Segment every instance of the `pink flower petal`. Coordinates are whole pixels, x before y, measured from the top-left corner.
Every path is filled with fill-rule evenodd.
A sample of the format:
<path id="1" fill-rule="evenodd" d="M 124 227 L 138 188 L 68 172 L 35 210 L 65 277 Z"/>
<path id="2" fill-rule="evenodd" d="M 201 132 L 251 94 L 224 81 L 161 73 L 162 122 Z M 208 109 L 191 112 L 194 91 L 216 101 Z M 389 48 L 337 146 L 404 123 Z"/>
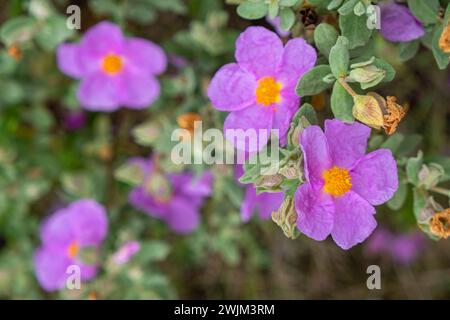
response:
<path id="1" fill-rule="evenodd" d="M 249 106 L 255 102 L 255 95 L 257 84 L 254 76 L 244 71 L 235 63 L 225 65 L 217 71 L 210 84 L 208 90 L 208 96 L 215 108 L 219 110 L 228 111 L 238 110 Z"/>
<path id="2" fill-rule="evenodd" d="M 160 86 L 158 81 L 150 73 L 146 74 L 140 72 L 136 73 L 132 73 L 127 70 L 120 75 L 121 89 L 122 91 L 120 101 L 122 106 L 134 109 L 143 109 L 148 107 L 160 96 Z"/>
<path id="3" fill-rule="evenodd" d="M 328 195 L 319 191 L 314 190 L 309 183 L 305 183 L 297 189 L 295 196 L 295 207 L 298 215 L 297 220 L 297 226 L 300 231 L 310 238 L 320 241 L 326 239 L 333 229 L 334 213 L 335 210 L 332 198 Z"/>
<path id="4" fill-rule="evenodd" d="M 387 149 L 380 149 L 366 155 L 358 161 L 350 172 L 351 177 L 352 189 L 371 204 L 374 205 L 380 205 L 392 198 L 398 187 L 398 182 L 397 165 L 395 160 L 392 155 L 391 151 Z"/>
<path id="5" fill-rule="evenodd" d="M 283 146 L 286 144 L 286 139 L 287 133 L 290 127 L 291 121 L 293 116 L 299 107 L 300 100 L 298 96 L 288 99 L 286 98 L 282 98 L 282 101 L 276 105 L 276 110 L 274 113 L 274 117 L 273 128 L 279 130 L 280 145 Z"/>
<path id="6" fill-rule="evenodd" d="M 331 233 L 333 238 L 337 245 L 346 250 L 357 244 L 362 242 L 367 239 L 376 227 L 377 223 L 374 217 L 375 211 L 374 207 L 356 193 L 351 190 L 342 196 L 333 198 L 335 206 L 334 225 Z"/>
<path id="7" fill-rule="evenodd" d="M 367 141 L 370 135 L 371 129 L 367 126 L 356 122 L 352 124 L 347 124 L 341 121 L 334 119 L 334 120 L 325 120 L 325 134 L 327 139 L 330 152 L 333 160 L 333 164 L 340 167 L 349 168 L 360 158 L 365 154 L 367 146 Z"/>
<path id="8" fill-rule="evenodd" d="M 170 200 L 170 212 L 168 216 L 164 218 L 169 225 L 172 230 L 179 233 L 189 233 L 193 231 L 198 226 L 200 219 L 198 209 L 192 205 L 188 198 L 181 197 L 177 197 Z"/>
<path id="9" fill-rule="evenodd" d="M 77 92 L 77 97 L 82 107 L 88 110 L 95 111 L 114 111 L 120 107 L 120 103 L 122 91 L 121 84 L 121 80 L 119 76 L 110 76 L 100 71 L 83 78 Z"/>
<path id="10" fill-rule="evenodd" d="M 58 46 L 56 54 L 58 67 L 62 72 L 71 77 L 75 78 L 79 78 L 83 76 L 84 71 L 80 63 L 79 58 L 79 44 L 62 44 Z"/>
<path id="11" fill-rule="evenodd" d="M 283 52 L 283 45 L 279 37 L 274 32 L 270 31 L 263 27 L 249 27 L 242 33 L 241 33 L 236 43 L 236 50 L 235 57 L 240 66 L 257 77 L 257 79 L 267 76 L 274 76 Z"/>
<path id="12" fill-rule="evenodd" d="M 149 73 L 153 75 L 161 74 L 166 70 L 167 64 L 167 58 L 163 50 L 157 45 L 151 41 L 138 38 L 132 38 L 126 40 L 124 48 L 124 53 L 127 63 L 127 68 L 131 67 L 133 72 L 141 72 L 145 74 Z"/>

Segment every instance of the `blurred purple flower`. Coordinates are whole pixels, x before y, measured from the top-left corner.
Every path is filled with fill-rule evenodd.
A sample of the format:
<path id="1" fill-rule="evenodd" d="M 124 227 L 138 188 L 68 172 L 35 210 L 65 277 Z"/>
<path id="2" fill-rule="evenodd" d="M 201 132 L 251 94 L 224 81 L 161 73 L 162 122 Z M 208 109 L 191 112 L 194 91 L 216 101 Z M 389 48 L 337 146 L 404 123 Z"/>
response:
<path id="1" fill-rule="evenodd" d="M 421 23 L 411 12 L 408 7 L 389 1 L 389 2 L 380 4 L 381 24 L 381 33 L 384 38 L 392 42 L 407 42 L 421 37 L 426 33 Z"/>
<path id="2" fill-rule="evenodd" d="M 155 76 L 165 71 L 167 63 L 166 57 L 162 49 L 151 41 L 139 38 L 125 38 L 119 26 L 108 22 L 102 22 L 87 30 L 79 44 L 61 44 L 57 50 L 57 62 L 60 70 L 69 76 L 81 80 L 77 93 L 77 97 L 82 107 L 88 110 L 97 111 L 113 111 L 121 107 L 127 107 L 135 109 L 142 109 L 153 103 L 160 94 L 160 86 Z"/>
<path id="3" fill-rule="evenodd" d="M 279 36 L 284 38 L 290 36 L 290 31 L 286 31 L 282 29 L 280 23 L 281 19 L 279 16 L 272 18 L 268 16 L 267 15 L 266 20 L 272 27 L 273 27 L 275 31 Z"/>
<path id="4" fill-rule="evenodd" d="M 118 251 L 114 253 L 113 258 L 114 263 L 118 265 L 122 265 L 128 262 L 140 249 L 140 243 L 136 241 L 130 241 L 121 246 Z"/>
<path id="5" fill-rule="evenodd" d="M 295 92 L 295 87 L 300 77 L 315 65 L 317 55 L 315 49 L 300 38 L 289 40 L 284 48 L 279 37 L 274 33 L 262 27 L 249 27 L 237 38 L 235 55 L 237 63 L 226 64 L 217 71 L 208 88 L 208 96 L 215 108 L 222 111 L 231 111 L 224 123 L 225 137 L 239 149 L 251 152 L 260 150 L 267 142 L 271 132 L 259 134 L 258 142 L 248 144 L 244 135 L 236 137 L 230 129 L 244 129 L 264 130 L 279 129 L 280 143 L 284 145 L 291 118 L 298 108 L 300 99 Z"/>
<path id="6" fill-rule="evenodd" d="M 65 128 L 69 131 L 74 131 L 81 128 L 85 126 L 86 122 L 86 116 L 85 112 L 81 110 L 76 110 L 78 111 L 70 111 L 66 114 L 64 115 L 63 120 L 63 124 Z"/>
<path id="7" fill-rule="evenodd" d="M 295 196 L 295 206 L 298 214 L 297 227 L 304 234 L 316 240 L 325 240 L 330 233 L 337 245 L 344 249 L 348 249 L 366 239 L 376 227 L 377 223 L 373 216 L 376 212 L 373 206 L 383 204 L 393 196 L 398 187 L 397 164 L 389 149 L 380 149 L 365 155 L 370 128 L 359 123 L 347 124 L 339 120 L 325 120 L 325 133 L 317 126 L 309 126 L 302 132 L 300 144 L 303 152 L 306 182 L 297 189 Z"/>
<path id="8" fill-rule="evenodd" d="M 171 64 L 178 69 L 180 69 L 188 65 L 188 61 L 183 57 L 175 54 L 171 54 L 169 59 Z"/>
<path id="9" fill-rule="evenodd" d="M 388 255 L 395 261 L 400 264 L 409 264 L 416 260 L 425 247 L 425 238 L 421 232 L 412 232 L 405 234 L 395 234 L 385 229 L 380 229 L 375 232 L 368 240 L 366 247 L 366 252 L 372 255 Z"/>
<path id="10" fill-rule="evenodd" d="M 170 189 L 165 189 L 161 183 L 161 188 L 157 190 L 149 190 L 148 185 L 154 177 L 158 178 L 155 174 L 152 160 L 148 160 L 143 158 L 135 158 L 130 160 L 133 163 L 139 165 L 144 175 L 144 183 L 140 186 L 133 189 L 129 196 L 129 201 L 135 208 L 144 212 L 153 217 L 164 220 L 172 230 L 178 233 L 187 233 L 191 232 L 198 226 L 200 217 L 199 211 L 206 197 L 210 195 L 212 191 L 213 176 L 209 171 L 205 172 L 199 177 L 195 177 L 192 173 L 188 172 L 173 174 L 168 174 L 160 178 L 168 181 Z"/>
<path id="11" fill-rule="evenodd" d="M 75 265 L 80 266 L 81 280 L 85 281 L 95 277 L 97 270 L 97 266 L 83 262 L 79 256 L 80 250 L 91 247 L 98 250 L 107 233 L 108 223 L 106 213 L 104 207 L 92 200 L 84 199 L 72 203 L 65 208 L 58 210 L 43 223 L 41 230 L 41 239 L 42 243 L 41 247 L 36 250 L 34 257 L 34 263 L 36 275 L 41 287 L 47 291 L 54 291 L 64 287 L 67 277 L 66 270 L 71 265 Z"/>
<path id="12" fill-rule="evenodd" d="M 251 184 L 247 185 L 241 184 L 238 180 L 238 182 L 245 187 L 245 192 L 243 201 L 241 205 L 241 217 L 244 222 L 249 221 L 253 213 L 256 211 L 261 219 L 266 220 L 270 218 L 273 211 L 277 211 L 281 205 L 284 199 L 284 192 L 271 193 L 267 192 L 257 195 L 256 190 Z M 242 165 L 235 165 L 235 176 L 237 181 L 243 174 L 244 172 Z"/>

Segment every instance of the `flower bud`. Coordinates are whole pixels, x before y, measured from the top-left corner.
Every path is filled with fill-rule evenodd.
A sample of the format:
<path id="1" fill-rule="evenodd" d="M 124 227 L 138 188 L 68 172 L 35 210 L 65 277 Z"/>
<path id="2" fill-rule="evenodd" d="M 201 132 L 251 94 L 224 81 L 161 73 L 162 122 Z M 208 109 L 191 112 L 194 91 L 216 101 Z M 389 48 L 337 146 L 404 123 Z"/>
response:
<path id="1" fill-rule="evenodd" d="M 292 239 L 296 239 L 300 234 L 296 226 L 297 222 L 297 214 L 295 208 L 294 199 L 291 197 L 287 197 L 282 204 L 278 211 L 272 213 L 272 220 L 281 228 L 283 232 L 288 238 Z"/>
<path id="2" fill-rule="evenodd" d="M 435 187 L 439 182 L 445 173 L 443 168 L 439 165 L 431 163 L 430 165 L 423 165 L 421 169 L 418 174 L 418 177 L 420 185 L 422 185 L 427 189 L 429 189 Z"/>
<path id="3" fill-rule="evenodd" d="M 367 66 L 359 67 L 355 69 L 351 70 L 350 74 L 345 81 L 356 82 L 363 84 L 369 84 L 369 83 L 373 86 L 379 83 L 385 77 L 386 71 L 377 67 L 373 65 L 369 65 Z"/>
<path id="4" fill-rule="evenodd" d="M 143 186 L 145 190 L 148 194 L 152 196 L 158 201 L 162 203 L 169 201 L 171 197 L 172 192 L 170 183 L 164 174 L 157 172 L 153 172 L 144 182 Z"/>
<path id="5" fill-rule="evenodd" d="M 383 108 L 382 101 L 381 101 L 372 95 L 356 95 L 353 97 L 354 101 L 353 111 L 353 115 L 356 119 L 365 124 L 373 128 L 378 129 L 382 128 L 384 124 L 383 111 L 382 113 Z"/>

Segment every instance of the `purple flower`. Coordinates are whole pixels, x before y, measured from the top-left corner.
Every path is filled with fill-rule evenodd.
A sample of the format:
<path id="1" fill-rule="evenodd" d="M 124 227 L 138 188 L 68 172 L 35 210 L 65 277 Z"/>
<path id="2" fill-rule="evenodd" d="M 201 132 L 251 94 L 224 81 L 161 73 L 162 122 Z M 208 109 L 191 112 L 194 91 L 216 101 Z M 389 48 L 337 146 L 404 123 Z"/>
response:
<path id="1" fill-rule="evenodd" d="M 118 26 L 109 22 L 101 22 L 88 30 L 78 44 L 61 44 L 57 50 L 57 60 L 60 70 L 69 76 L 81 80 L 77 93 L 77 98 L 84 109 L 95 111 L 113 111 L 121 107 L 127 107 L 137 109 L 145 108 L 155 101 L 160 92 L 160 86 L 155 77 L 166 69 L 167 59 L 162 49 L 151 41 L 139 38 L 125 38 Z"/>
<path id="2" fill-rule="evenodd" d="M 300 99 L 295 92 L 295 87 L 300 77 L 314 66 L 317 57 L 315 49 L 300 38 L 289 40 L 284 48 L 279 37 L 274 33 L 262 27 L 249 27 L 237 38 L 235 55 L 237 62 L 228 64 L 219 69 L 213 78 L 208 89 L 208 96 L 216 109 L 231 112 L 227 117 L 224 124 L 225 136 L 230 141 L 239 149 L 251 152 L 261 149 L 267 142 L 271 132 L 259 132 L 260 128 L 267 131 L 278 128 L 280 141 L 283 146 L 286 141 L 286 135 L 293 115 L 298 108 Z M 234 138 L 235 129 L 255 129 L 259 137 L 255 143 L 246 144 L 246 138 L 244 134 Z"/>
<path id="3" fill-rule="evenodd" d="M 69 131 L 74 131 L 80 128 L 84 127 L 84 126 L 86 122 L 86 115 L 84 111 L 80 110 L 76 111 L 71 111 L 64 115 L 63 122 L 64 127 Z"/>
<path id="4" fill-rule="evenodd" d="M 277 34 L 281 37 L 285 38 L 290 36 L 290 31 L 286 31 L 281 28 L 281 23 L 280 25 L 281 19 L 279 16 L 272 18 L 268 16 L 267 15 L 266 20 L 274 29 Z"/>
<path id="5" fill-rule="evenodd" d="M 392 2 L 380 4 L 381 16 L 381 33 L 384 38 L 392 42 L 406 42 L 420 38 L 425 34 L 424 28 L 419 20 L 413 16 L 408 7 Z"/>
<path id="6" fill-rule="evenodd" d="M 196 177 L 191 173 L 187 172 L 175 174 L 168 174 L 161 177 L 154 169 L 153 161 L 142 158 L 136 158 L 131 160 L 135 164 L 139 165 L 144 175 L 144 183 L 140 186 L 133 189 L 129 196 L 129 200 L 132 205 L 139 210 L 143 211 L 149 215 L 164 220 L 172 230 L 178 233 L 188 233 L 193 231 L 199 224 L 199 211 L 206 197 L 210 195 L 212 191 L 212 174 L 206 171 L 201 177 Z M 157 184 L 159 190 L 148 186 Z M 169 186 L 164 186 L 164 181 L 168 182 Z"/>
<path id="7" fill-rule="evenodd" d="M 412 232 L 405 234 L 395 234 L 385 229 L 379 229 L 369 239 L 365 250 L 370 254 L 386 254 L 399 264 L 410 264 L 419 257 L 425 246 L 425 237 L 420 232 Z"/>
<path id="8" fill-rule="evenodd" d="M 112 258 L 115 264 L 120 265 L 122 265 L 128 262 L 140 249 L 140 243 L 136 241 L 130 241 L 121 246 L 119 250 L 115 253 L 114 254 Z"/>
<path id="9" fill-rule="evenodd" d="M 272 193 L 266 192 L 258 195 L 255 188 L 251 185 L 245 185 L 245 192 L 244 199 L 241 205 L 241 217 L 244 222 L 249 221 L 253 213 L 256 211 L 261 219 L 266 220 L 270 218 L 273 211 L 277 211 L 281 205 L 284 199 L 284 193 L 282 192 Z M 240 164 L 235 167 L 235 174 L 237 180 L 244 174 L 243 168 Z"/>
<path id="10" fill-rule="evenodd" d="M 397 166 L 390 150 L 386 149 L 380 149 L 365 155 L 368 138 L 370 134 L 370 128 L 359 123 L 346 124 L 338 120 L 325 120 L 325 133 L 317 126 L 309 126 L 302 132 L 300 144 L 304 155 L 304 166 L 306 182 L 297 189 L 295 196 L 295 206 L 298 214 L 297 225 L 298 229 L 306 235 L 316 240 L 324 240 L 330 235 L 341 248 L 347 249 L 365 240 L 372 232 L 377 224 L 374 218 L 375 210 L 373 206 L 383 204 L 393 196 L 398 186 Z"/>
<path id="11" fill-rule="evenodd" d="M 92 264 L 87 264 L 81 260 L 79 253 L 83 248 L 93 248 L 98 250 L 107 233 L 107 227 L 108 223 L 105 209 L 99 204 L 93 200 L 83 199 L 72 203 L 67 207 L 57 211 L 43 223 L 41 230 L 41 239 L 42 243 L 41 247 L 36 250 L 34 257 L 34 262 L 36 275 L 41 287 L 47 291 L 54 291 L 64 287 L 67 277 L 66 270 L 71 265 L 77 265 L 80 269 L 81 280 L 85 281 L 95 277 L 97 270 L 97 266 Z"/>

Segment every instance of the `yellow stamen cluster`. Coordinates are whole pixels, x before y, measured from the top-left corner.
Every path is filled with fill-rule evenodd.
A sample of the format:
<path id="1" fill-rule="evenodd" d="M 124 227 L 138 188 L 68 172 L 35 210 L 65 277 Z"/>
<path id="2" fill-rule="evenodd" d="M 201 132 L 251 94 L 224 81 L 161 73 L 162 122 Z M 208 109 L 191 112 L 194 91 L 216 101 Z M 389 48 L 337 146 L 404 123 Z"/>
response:
<path id="1" fill-rule="evenodd" d="M 258 86 L 256 90 L 256 99 L 257 103 L 265 106 L 269 106 L 280 101 L 281 84 L 272 77 L 262 77 L 258 82 Z"/>
<path id="2" fill-rule="evenodd" d="M 103 58 L 102 63 L 102 68 L 104 72 L 110 75 L 114 75 L 120 72 L 123 68 L 123 61 L 121 57 L 117 55 L 113 54 L 108 54 Z"/>
<path id="3" fill-rule="evenodd" d="M 71 242 L 67 249 L 67 253 L 68 257 L 72 259 L 76 257 L 78 255 L 79 249 L 78 242 L 76 240 Z"/>
<path id="4" fill-rule="evenodd" d="M 324 191 L 329 194 L 333 196 L 342 196 L 350 190 L 352 186 L 351 181 L 351 177 L 348 170 L 344 168 L 336 167 L 338 166 L 334 166 L 329 169 L 324 171 L 322 175 L 325 182 L 324 187 Z"/>

